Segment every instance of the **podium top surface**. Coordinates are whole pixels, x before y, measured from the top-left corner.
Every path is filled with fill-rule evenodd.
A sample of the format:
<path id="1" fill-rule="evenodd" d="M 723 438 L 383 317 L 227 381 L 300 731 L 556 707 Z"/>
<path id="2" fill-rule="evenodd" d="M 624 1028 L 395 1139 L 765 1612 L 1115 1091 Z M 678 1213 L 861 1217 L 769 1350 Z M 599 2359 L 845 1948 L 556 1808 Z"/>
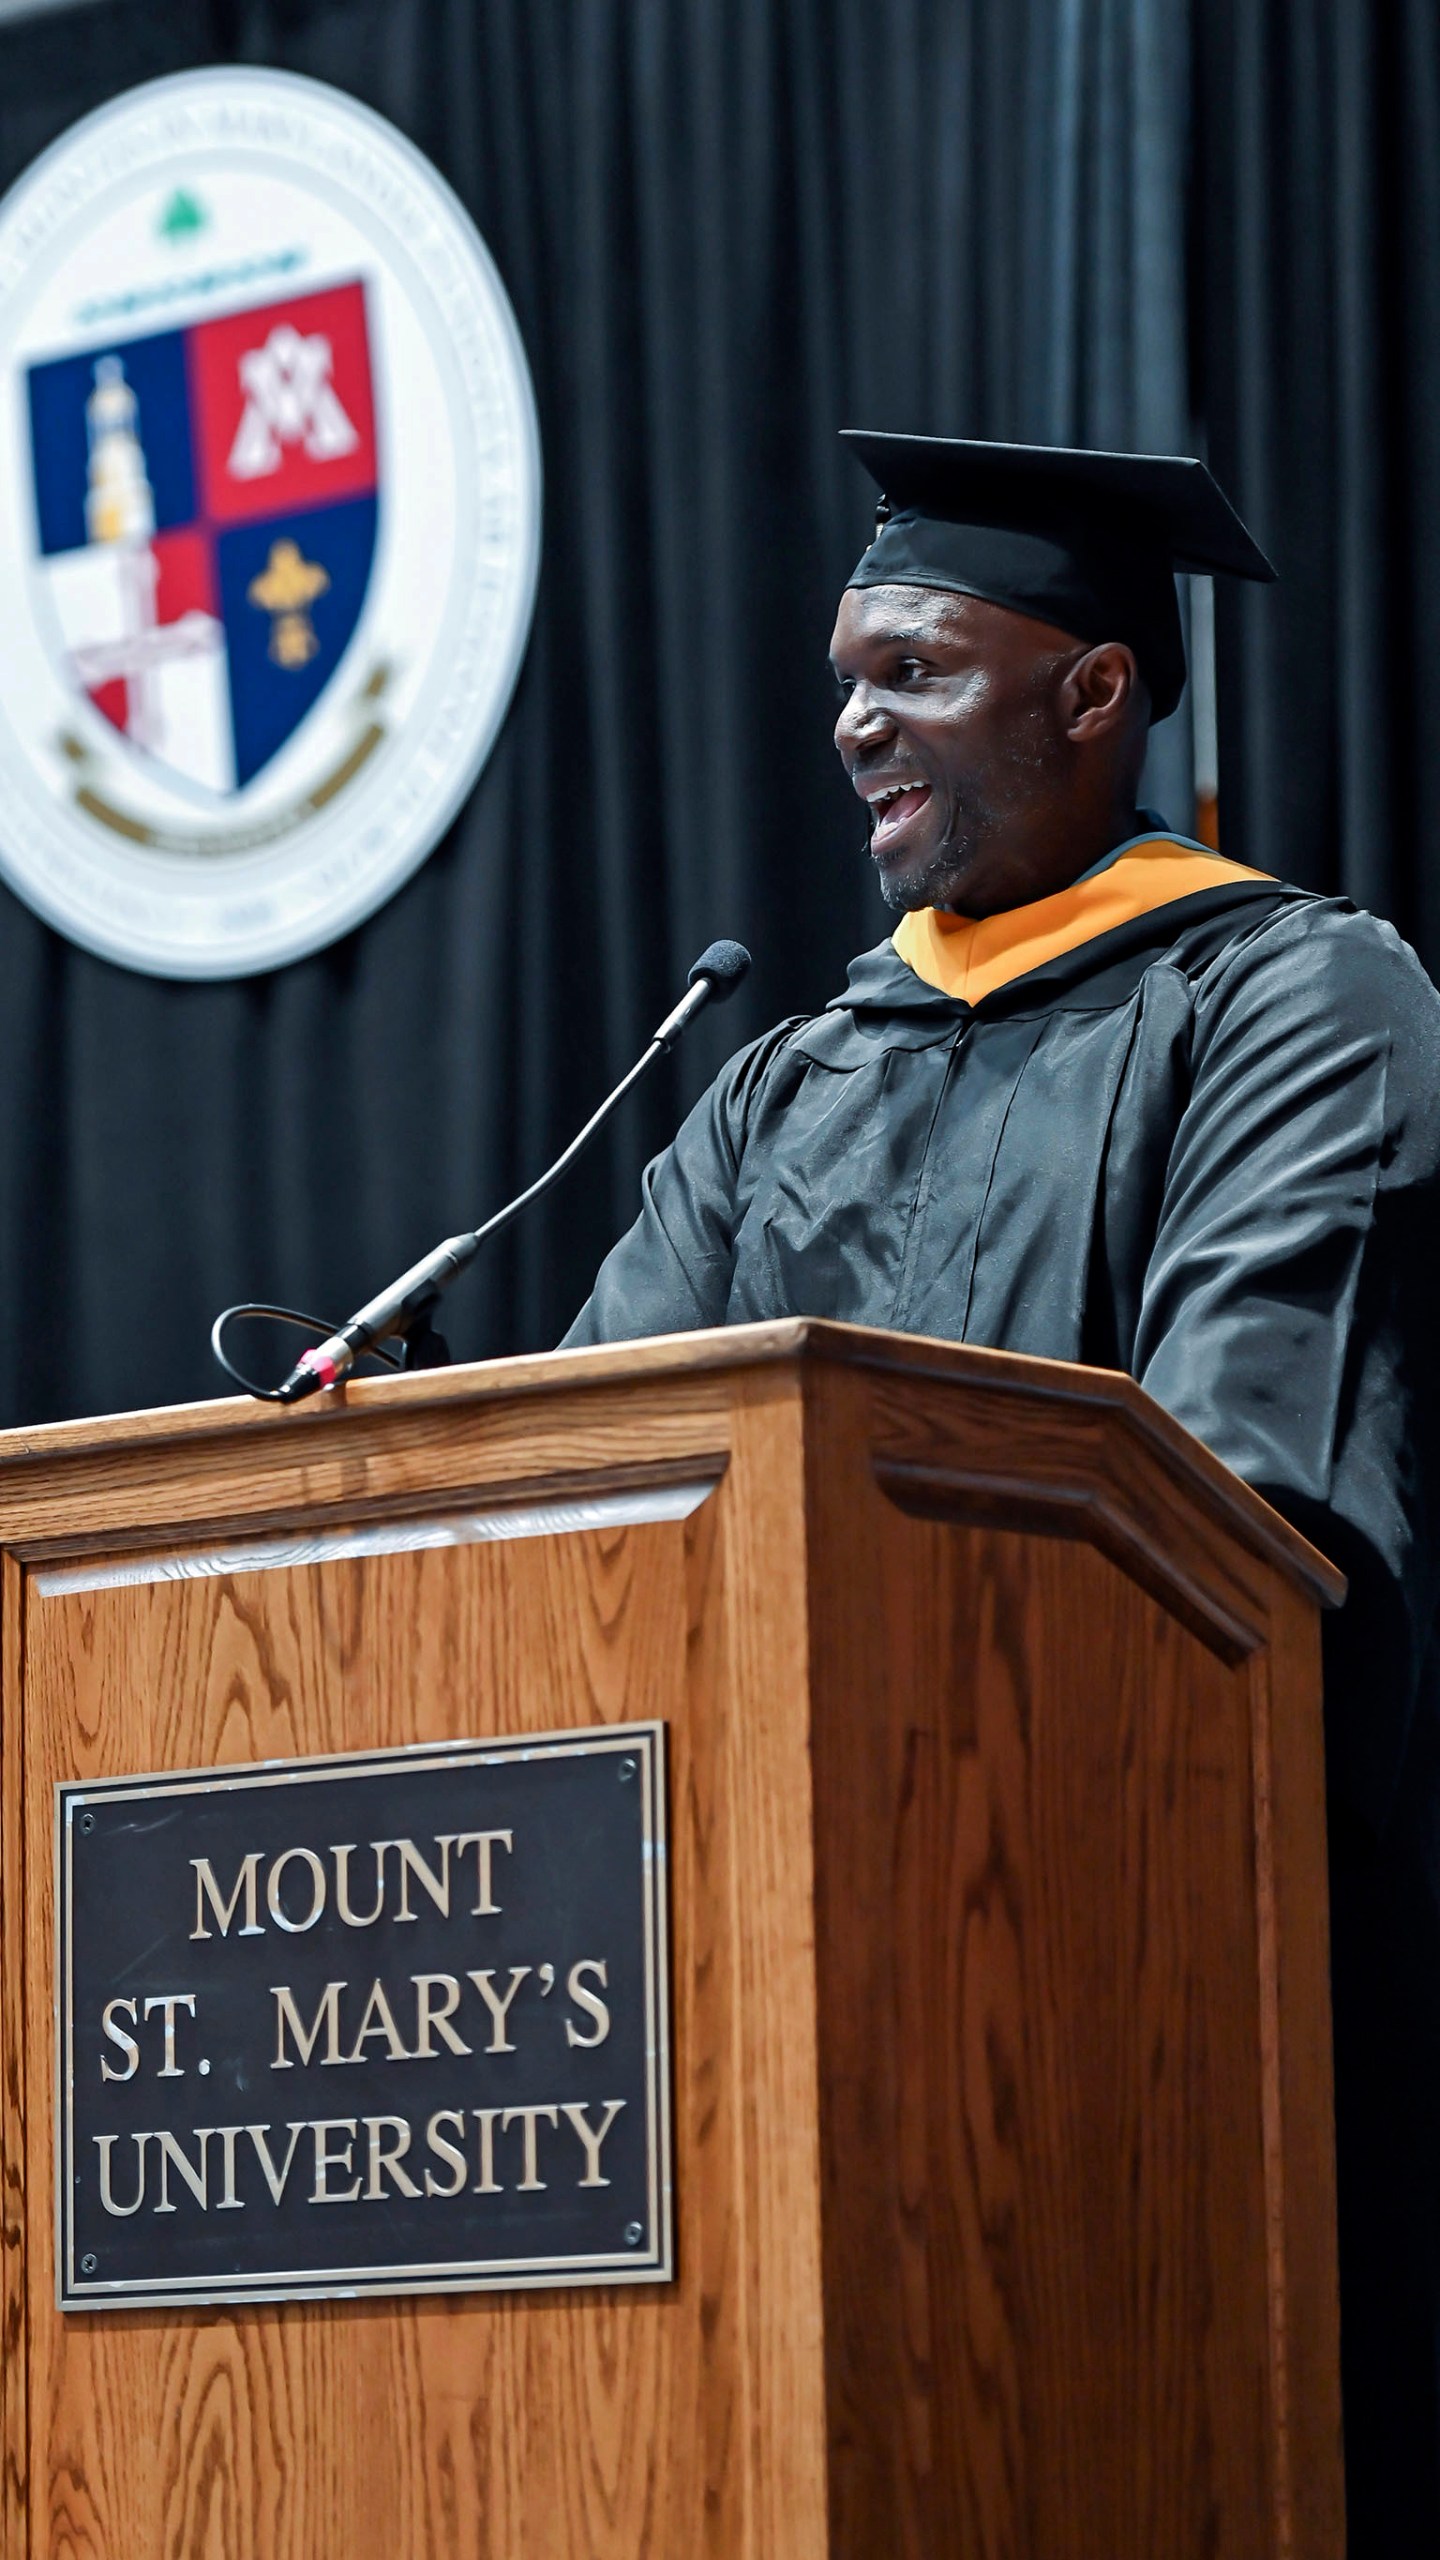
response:
<path id="1" fill-rule="evenodd" d="M 900 1393 L 969 1391 L 1006 1431 L 1029 1422 L 1119 1440 L 1163 1471 L 1179 1491 L 1314 1599 L 1333 1606 L 1345 1593 L 1344 1577 L 1267 1503 L 1122 1373 L 830 1321 L 797 1318 L 479 1363 L 347 1384 L 288 1408 L 235 1397 L 0 1432 L 0 1541 L 23 1539 L 44 1510 L 47 1544 L 56 1532 L 56 1497 L 147 1481 L 221 1463 L 299 1466 L 312 1500 L 333 1501 L 319 1481 L 324 1457 L 355 1457 L 401 1437 L 412 1449 L 472 1418 L 476 1425 L 500 1422 L 505 1406 L 550 1406 L 558 1423 L 561 1399 L 589 1409 L 631 1395 L 651 1408 L 670 1391 L 678 1407 L 700 1396 L 714 1410 L 755 1387 L 758 1372 L 782 1389 L 786 1370 L 797 1384 L 823 1370 L 863 1371 Z M 76 1516 L 76 1533 L 86 1542 L 100 1526 Z"/>

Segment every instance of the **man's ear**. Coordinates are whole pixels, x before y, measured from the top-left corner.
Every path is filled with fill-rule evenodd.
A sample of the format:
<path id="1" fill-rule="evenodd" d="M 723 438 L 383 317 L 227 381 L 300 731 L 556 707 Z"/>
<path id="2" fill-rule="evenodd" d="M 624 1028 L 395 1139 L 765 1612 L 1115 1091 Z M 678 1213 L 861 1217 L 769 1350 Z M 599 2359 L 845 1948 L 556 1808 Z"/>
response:
<path id="1" fill-rule="evenodd" d="M 1084 652 L 1073 664 L 1064 681 L 1062 707 L 1069 741 L 1085 745 L 1128 725 L 1144 702 L 1145 689 L 1133 651 L 1121 642 L 1104 642 Z"/>

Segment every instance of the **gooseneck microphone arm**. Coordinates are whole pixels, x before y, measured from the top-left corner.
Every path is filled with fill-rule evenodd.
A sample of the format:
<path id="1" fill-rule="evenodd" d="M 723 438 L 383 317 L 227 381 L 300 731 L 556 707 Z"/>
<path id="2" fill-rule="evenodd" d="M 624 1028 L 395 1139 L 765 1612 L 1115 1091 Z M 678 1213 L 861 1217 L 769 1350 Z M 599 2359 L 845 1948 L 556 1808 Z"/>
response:
<path id="1" fill-rule="evenodd" d="M 290 1404 L 343 1379 L 359 1357 L 384 1342 L 429 1331 L 431 1313 L 440 1295 L 486 1244 L 559 1182 L 599 1132 L 616 1108 L 661 1055 L 667 1054 L 707 1003 L 726 1000 L 751 966 L 749 952 L 733 941 L 718 941 L 709 946 L 690 970 L 686 993 L 658 1027 L 639 1058 L 550 1167 L 516 1197 L 476 1229 L 448 1238 L 355 1312 L 345 1324 L 303 1355 L 278 1388 L 257 1387 L 232 1366 L 223 1345 L 228 1326 L 241 1316 L 275 1315 L 323 1329 L 317 1320 L 296 1317 L 291 1311 L 248 1306 L 228 1308 L 214 1322 L 211 1338 L 215 1356 L 227 1373 L 259 1399 Z"/>

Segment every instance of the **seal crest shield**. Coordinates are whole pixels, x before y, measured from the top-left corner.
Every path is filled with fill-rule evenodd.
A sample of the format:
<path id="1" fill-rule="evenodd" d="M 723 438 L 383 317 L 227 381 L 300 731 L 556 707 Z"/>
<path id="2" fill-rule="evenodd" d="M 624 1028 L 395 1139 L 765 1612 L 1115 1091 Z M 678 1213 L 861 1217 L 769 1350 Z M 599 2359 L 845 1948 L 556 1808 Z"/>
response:
<path id="1" fill-rule="evenodd" d="M 379 481 L 363 282 L 357 279 L 322 293 L 30 365 L 27 382 L 40 575 L 59 671 L 136 752 L 221 797 L 243 789 L 277 753 L 334 678 L 361 616 L 375 550 Z"/>

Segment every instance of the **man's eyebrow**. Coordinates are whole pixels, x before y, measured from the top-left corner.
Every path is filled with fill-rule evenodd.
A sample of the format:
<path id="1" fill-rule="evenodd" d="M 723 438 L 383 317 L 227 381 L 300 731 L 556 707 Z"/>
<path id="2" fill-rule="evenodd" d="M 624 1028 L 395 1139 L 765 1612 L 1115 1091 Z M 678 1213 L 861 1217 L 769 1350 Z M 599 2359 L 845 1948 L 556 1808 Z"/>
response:
<path id="1" fill-rule="evenodd" d="M 870 648 L 896 646 L 912 646 L 931 647 L 937 645 L 938 636 L 932 631 L 918 628 L 890 631 L 878 635 L 874 635 L 862 643 L 862 647 Z M 837 663 L 832 654 L 830 661 L 831 668 L 838 673 Z"/>

